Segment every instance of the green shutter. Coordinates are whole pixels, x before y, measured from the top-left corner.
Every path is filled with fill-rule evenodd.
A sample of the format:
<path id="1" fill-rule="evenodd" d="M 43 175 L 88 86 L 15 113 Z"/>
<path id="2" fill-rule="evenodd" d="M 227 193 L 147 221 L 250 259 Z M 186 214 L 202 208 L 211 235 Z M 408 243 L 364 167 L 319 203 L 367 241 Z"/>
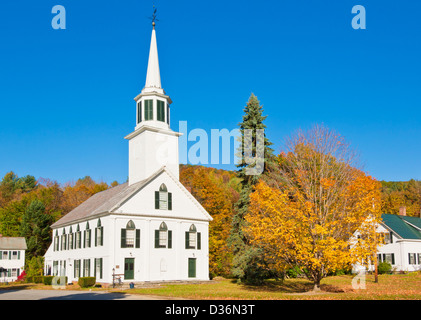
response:
<path id="1" fill-rule="evenodd" d="M 0 260 L 2 260 L 2 259 L 3 254 L 1 250 L 0 252 Z"/>
<path id="2" fill-rule="evenodd" d="M 394 253 L 391 254 L 392 261 L 392 265 L 394 265 L 395 264 Z"/>
<path id="3" fill-rule="evenodd" d="M 91 240 L 92 242 L 91 238 L 92 239 L 91 232 L 90 228 L 87 233 L 88 233 L 88 246 L 90 249 L 91 245 Z"/>
<path id="4" fill-rule="evenodd" d="M 87 247 L 86 246 L 86 230 L 84 230 L 83 237 L 83 248 Z"/>
<path id="5" fill-rule="evenodd" d="M 126 229 L 121 229 L 121 248 L 126 248 Z"/>
<path id="6" fill-rule="evenodd" d="M 103 238 L 104 232 L 103 231 L 103 227 L 101 227 L 100 230 L 100 245 L 103 246 Z"/>
<path id="7" fill-rule="evenodd" d="M 137 105 L 138 109 L 138 122 L 139 124 L 142 120 L 142 103 L 140 100 Z"/>
<path id="8" fill-rule="evenodd" d="M 155 209 L 159 209 L 159 191 L 155 191 Z"/>
<path id="9" fill-rule="evenodd" d="M 12 251 L 9 251 L 9 260 L 13 259 L 11 257 Z"/>
<path id="10" fill-rule="evenodd" d="M 95 242 L 95 248 L 97 245 L 97 236 L 98 228 L 95 228 L 95 239 L 94 244 Z"/>
<path id="11" fill-rule="evenodd" d="M 136 248 L 140 248 L 140 229 L 136 229 Z"/>
<path id="12" fill-rule="evenodd" d="M 168 210 L 172 210 L 172 193 L 168 193 Z"/>
<path id="13" fill-rule="evenodd" d="M 200 250 L 201 248 L 201 233 L 198 232 L 197 235 L 197 249 Z"/>
<path id="14" fill-rule="evenodd" d="M 185 232 L 185 249 L 189 249 L 189 232 Z"/>
<path id="15" fill-rule="evenodd" d="M 155 230 L 155 248 L 159 248 L 159 230 Z"/>
<path id="16" fill-rule="evenodd" d="M 20 258 L 20 253 L 22 252 L 18 251 L 18 261 Z"/>
<path id="17" fill-rule="evenodd" d="M 168 248 L 171 249 L 172 247 L 172 231 L 170 230 L 168 230 Z"/>
<path id="18" fill-rule="evenodd" d="M 103 270 L 103 258 L 101 258 L 99 259 L 100 265 L 100 279 L 104 278 L 103 277 L 102 268 Z"/>

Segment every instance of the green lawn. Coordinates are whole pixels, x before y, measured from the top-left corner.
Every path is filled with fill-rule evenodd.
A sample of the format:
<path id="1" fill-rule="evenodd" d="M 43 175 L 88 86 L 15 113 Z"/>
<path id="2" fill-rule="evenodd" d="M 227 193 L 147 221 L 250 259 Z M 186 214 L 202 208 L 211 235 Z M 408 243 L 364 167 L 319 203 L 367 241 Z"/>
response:
<path id="1" fill-rule="evenodd" d="M 352 286 L 353 275 L 334 276 L 326 278 L 322 281 L 321 286 L 322 292 L 316 294 L 311 292 L 313 285 L 308 281 L 304 279 L 287 279 L 284 281 L 268 281 L 262 286 L 251 286 L 242 284 L 238 284 L 234 281 L 227 279 L 217 279 L 209 283 L 195 284 L 174 284 L 162 285 L 156 288 L 136 288 L 123 291 L 132 294 L 146 294 L 168 296 L 179 298 L 198 299 L 217 299 L 221 300 L 228 299 L 242 299 L 247 300 L 262 299 L 266 300 L 279 299 L 344 299 L 348 300 L 361 299 L 365 300 L 378 299 L 421 299 L 421 273 L 417 273 L 390 275 L 379 275 L 379 282 L 374 284 L 374 276 L 370 275 L 366 275 L 366 289 L 355 290 Z"/>

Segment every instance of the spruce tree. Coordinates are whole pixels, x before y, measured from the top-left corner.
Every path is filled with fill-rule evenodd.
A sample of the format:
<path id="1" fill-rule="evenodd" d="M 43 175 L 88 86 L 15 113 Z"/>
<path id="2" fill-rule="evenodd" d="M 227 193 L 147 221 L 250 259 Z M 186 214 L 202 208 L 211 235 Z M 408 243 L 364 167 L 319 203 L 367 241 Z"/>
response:
<path id="1" fill-rule="evenodd" d="M 231 231 L 229 239 L 229 244 L 233 251 L 233 267 L 232 271 L 233 275 L 245 282 L 253 283 L 257 283 L 270 276 L 270 272 L 264 267 L 265 263 L 262 260 L 262 255 L 259 248 L 252 246 L 248 241 L 244 233 L 244 228 L 246 224 L 244 217 L 248 211 L 249 203 L 249 197 L 260 178 L 267 174 L 274 162 L 273 150 L 269 147 L 273 144 L 264 136 L 264 144 L 255 142 L 259 142 L 256 133 L 258 129 L 265 129 L 264 120 L 268 117 L 263 115 L 263 109 L 255 95 L 252 93 L 244 110 L 243 121 L 239 123 L 240 131 L 240 141 L 238 153 L 239 159 L 237 175 L 241 180 L 242 188 L 239 199 L 235 205 L 235 214 L 233 218 Z M 248 161 L 245 152 L 245 136 L 246 130 L 251 130 L 252 134 L 251 156 L 257 156 L 259 148 L 264 148 L 264 159 L 263 172 L 258 175 L 249 175 L 247 169 L 256 165 L 252 162 Z"/>

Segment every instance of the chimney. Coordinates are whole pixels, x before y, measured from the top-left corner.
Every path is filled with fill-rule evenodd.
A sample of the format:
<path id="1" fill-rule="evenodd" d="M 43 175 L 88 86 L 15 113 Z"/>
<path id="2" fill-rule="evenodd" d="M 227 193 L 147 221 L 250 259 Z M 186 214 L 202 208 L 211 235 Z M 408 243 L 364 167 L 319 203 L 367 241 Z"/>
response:
<path id="1" fill-rule="evenodd" d="M 405 206 L 401 206 L 399 209 L 399 215 L 402 216 L 406 216 L 406 208 Z"/>

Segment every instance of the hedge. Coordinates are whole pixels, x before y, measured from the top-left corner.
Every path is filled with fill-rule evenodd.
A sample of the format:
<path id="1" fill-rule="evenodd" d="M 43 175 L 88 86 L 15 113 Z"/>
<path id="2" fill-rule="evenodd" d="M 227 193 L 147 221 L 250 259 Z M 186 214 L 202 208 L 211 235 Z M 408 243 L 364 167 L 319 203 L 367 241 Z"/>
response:
<path id="1" fill-rule="evenodd" d="M 81 288 L 85 288 L 94 286 L 96 282 L 96 278 L 94 277 L 81 277 L 78 279 L 78 283 Z"/>

